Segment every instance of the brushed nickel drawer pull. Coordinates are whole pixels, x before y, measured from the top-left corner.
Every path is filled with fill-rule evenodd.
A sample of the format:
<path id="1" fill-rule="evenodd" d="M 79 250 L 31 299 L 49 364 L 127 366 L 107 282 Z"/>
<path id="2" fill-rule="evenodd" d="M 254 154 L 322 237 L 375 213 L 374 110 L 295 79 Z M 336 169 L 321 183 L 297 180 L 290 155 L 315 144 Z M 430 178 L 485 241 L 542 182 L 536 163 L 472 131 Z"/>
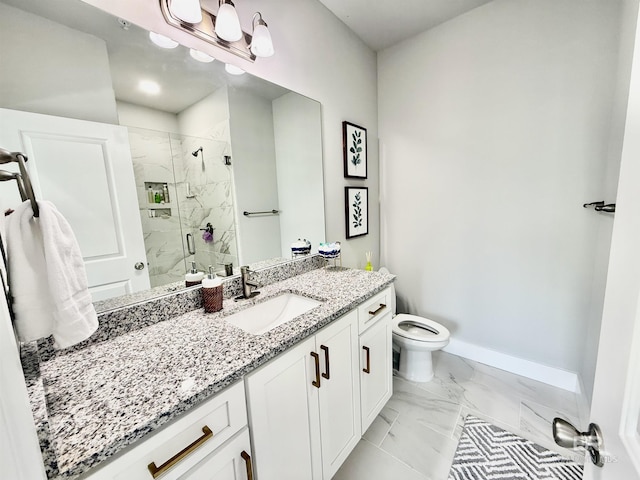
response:
<path id="1" fill-rule="evenodd" d="M 369 347 L 365 346 L 362 347 L 362 348 L 366 353 L 366 366 L 367 367 L 363 368 L 363 372 L 369 374 L 371 373 L 370 368 L 370 351 Z"/>
<path id="2" fill-rule="evenodd" d="M 321 386 L 320 381 L 321 381 L 319 357 L 318 353 L 314 352 L 310 352 L 310 355 L 314 358 L 315 364 L 315 379 L 316 380 L 312 381 L 312 385 L 318 388 Z"/>
<path id="3" fill-rule="evenodd" d="M 241 457 L 245 460 L 246 464 L 247 478 L 247 480 L 253 480 L 253 474 L 252 461 L 251 457 L 247 452 L 243 450 L 241 453 Z"/>
<path id="4" fill-rule="evenodd" d="M 320 346 L 321 350 L 323 350 L 325 354 L 325 373 L 322 373 L 322 377 L 328 380 L 330 379 L 330 367 L 329 352 L 329 348 L 323 345 Z"/>
<path id="5" fill-rule="evenodd" d="M 159 467 L 157 467 L 154 461 L 148 465 L 148 469 L 154 479 L 160 476 L 202 445 L 208 440 L 213 437 L 213 433 L 209 427 L 205 425 L 202 429 L 203 435 L 165 462 Z"/>
<path id="6" fill-rule="evenodd" d="M 386 304 L 382 304 L 382 302 L 377 309 L 373 311 L 368 311 L 369 315 L 375 316 L 376 315 L 381 311 L 386 308 Z"/>

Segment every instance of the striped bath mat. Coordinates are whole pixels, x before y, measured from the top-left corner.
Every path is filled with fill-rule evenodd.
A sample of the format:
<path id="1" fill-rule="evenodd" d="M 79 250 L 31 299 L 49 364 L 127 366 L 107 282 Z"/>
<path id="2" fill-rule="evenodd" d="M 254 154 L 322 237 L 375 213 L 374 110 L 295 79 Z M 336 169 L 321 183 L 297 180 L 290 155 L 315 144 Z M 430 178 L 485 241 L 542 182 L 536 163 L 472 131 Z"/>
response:
<path id="1" fill-rule="evenodd" d="M 558 454 L 469 414 L 465 420 L 465 424 L 453 461 L 448 480 L 510 480 L 515 479 L 538 480 L 581 480 L 583 471 L 582 466 Z"/>

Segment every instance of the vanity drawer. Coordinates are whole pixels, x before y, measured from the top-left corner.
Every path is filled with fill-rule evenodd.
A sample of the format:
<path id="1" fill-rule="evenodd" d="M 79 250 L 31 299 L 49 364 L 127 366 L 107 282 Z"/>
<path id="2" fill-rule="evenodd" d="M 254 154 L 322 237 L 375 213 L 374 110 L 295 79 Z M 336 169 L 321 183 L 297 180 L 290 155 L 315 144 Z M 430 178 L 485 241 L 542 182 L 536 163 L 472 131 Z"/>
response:
<path id="1" fill-rule="evenodd" d="M 359 330 L 360 334 L 376 323 L 382 317 L 391 312 L 391 307 L 390 298 L 391 293 L 390 288 L 387 288 L 371 298 L 362 303 L 358 308 Z"/>
<path id="2" fill-rule="evenodd" d="M 176 479 L 182 475 L 247 425 L 244 383 L 239 382 L 180 417 L 159 431 L 142 440 L 141 443 L 88 477 L 89 480 L 111 479 L 116 480 L 154 480 L 149 467 L 152 463 L 156 465 L 156 476 L 166 480 Z"/>

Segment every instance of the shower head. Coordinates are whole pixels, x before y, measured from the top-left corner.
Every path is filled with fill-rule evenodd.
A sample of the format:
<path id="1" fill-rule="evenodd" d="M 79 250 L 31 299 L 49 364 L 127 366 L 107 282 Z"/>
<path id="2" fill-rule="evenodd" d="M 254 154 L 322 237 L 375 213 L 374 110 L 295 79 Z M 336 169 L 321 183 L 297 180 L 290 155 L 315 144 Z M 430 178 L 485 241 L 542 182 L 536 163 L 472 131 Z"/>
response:
<path id="1" fill-rule="evenodd" d="M 196 150 L 192 152 L 192 155 L 195 157 L 197 157 L 199 152 L 202 152 L 203 151 L 203 147 L 202 146 L 200 147 Z"/>

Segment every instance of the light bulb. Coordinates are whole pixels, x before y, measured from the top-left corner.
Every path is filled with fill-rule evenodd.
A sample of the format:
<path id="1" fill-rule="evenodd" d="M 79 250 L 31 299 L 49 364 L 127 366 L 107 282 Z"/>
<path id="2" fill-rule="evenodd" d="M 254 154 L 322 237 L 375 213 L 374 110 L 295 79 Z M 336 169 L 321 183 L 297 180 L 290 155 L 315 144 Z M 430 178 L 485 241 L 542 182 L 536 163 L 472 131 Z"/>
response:
<path id="1" fill-rule="evenodd" d="M 152 42 L 156 45 L 162 48 L 169 49 L 174 48 L 178 46 L 178 42 L 175 41 L 163 35 L 153 32 L 149 32 L 149 36 Z"/>
<path id="2" fill-rule="evenodd" d="M 223 0 L 224 3 L 221 4 L 216 17 L 215 28 L 215 32 L 218 37 L 229 42 L 234 42 L 240 40 L 243 36 L 243 34 L 237 13 L 233 4 L 230 0 Z"/>
<path id="3" fill-rule="evenodd" d="M 202 13 L 199 0 L 171 0 L 170 5 L 170 9 L 171 13 L 180 19 L 188 23 L 197 24 L 202 21 Z"/>
<path id="4" fill-rule="evenodd" d="M 209 63 L 214 61 L 215 59 L 211 56 L 205 53 L 198 50 L 192 49 L 190 49 L 190 56 L 196 60 L 205 63 Z"/>
<path id="5" fill-rule="evenodd" d="M 245 71 L 239 67 L 236 66 L 232 64 L 225 64 L 225 69 L 227 73 L 234 75 L 241 75 L 245 73 Z"/>

